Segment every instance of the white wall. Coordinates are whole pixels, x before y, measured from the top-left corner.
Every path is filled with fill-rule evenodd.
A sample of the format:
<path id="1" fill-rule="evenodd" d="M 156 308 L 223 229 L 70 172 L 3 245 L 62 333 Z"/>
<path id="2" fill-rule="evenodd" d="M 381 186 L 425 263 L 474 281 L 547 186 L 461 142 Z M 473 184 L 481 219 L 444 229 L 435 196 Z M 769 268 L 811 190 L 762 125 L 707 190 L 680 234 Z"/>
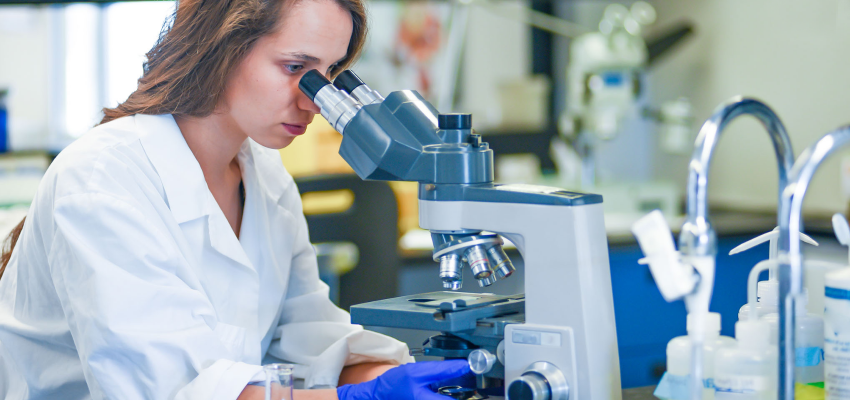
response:
<path id="1" fill-rule="evenodd" d="M 48 91 L 49 83 L 48 68 L 50 57 L 48 53 L 49 35 L 49 16 L 46 7 L 15 7 L 5 6 L 0 9 L 0 88 L 6 87 L 10 90 L 7 104 L 10 114 L 10 142 L 12 149 L 22 149 L 42 147 L 48 131 Z"/>
<path id="2" fill-rule="evenodd" d="M 789 132 L 797 155 L 828 131 L 850 122 L 850 75 L 846 72 L 850 61 L 850 0 L 795 1 L 789 0 L 652 0 L 659 16 L 656 28 L 686 18 L 696 23 L 696 33 L 680 50 L 663 60 L 650 72 L 651 94 L 660 102 L 684 94 L 692 101 L 699 126 L 719 103 L 735 95 L 755 96 L 770 105 L 782 119 Z M 775 159 L 767 135 L 755 120 L 747 118 L 734 122 L 724 133 L 717 148 L 711 171 L 710 201 L 715 204 L 775 211 L 777 192 Z M 822 166 L 809 190 L 804 208 L 811 213 L 845 211 L 848 203 L 841 192 L 838 155 Z M 687 167 L 685 159 L 667 156 L 657 167 L 657 173 L 683 180 Z"/>
<path id="3" fill-rule="evenodd" d="M 530 30 L 527 25 L 496 14 L 481 7 L 473 6 L 470 11 L 467 29 L 467 38 L 462 58 L 460 88 L 462 98 L 456 109 L 461 112 L 474 113 L 474 126 L 479 129 L 500 124 L 501 120 L 501 108 L 498 87 L 500 83 L 525 77 L 529 74 L 531 64 L 530 43 Z M 494 7 L 501 8 L 501 12 L 512 13 L 522 13 L 528 5 L 526 0 L 497 1 Z"/>

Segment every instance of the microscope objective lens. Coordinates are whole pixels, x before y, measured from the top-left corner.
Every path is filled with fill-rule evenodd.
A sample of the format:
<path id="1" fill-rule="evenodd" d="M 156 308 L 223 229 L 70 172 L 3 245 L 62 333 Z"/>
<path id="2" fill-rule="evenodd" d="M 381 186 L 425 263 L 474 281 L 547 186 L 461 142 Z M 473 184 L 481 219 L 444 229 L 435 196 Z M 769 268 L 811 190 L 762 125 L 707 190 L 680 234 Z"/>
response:
<path id="1" fill-rule="evenodd" d="M 480 280 L 492 276 L 492 271 L 490 265 L 489 260 L 485 251 L 480 244 L 469 248 L 466 252 L 466 257 L 475 278 Z"/>
<path id="2" fill-rule="evenodd" d="M 440 257 L 440 277 L 443 282 L 443 287 L 446 289 L 457 290 L 461 288 L 462 284 L 462 263 L 459 256 L 455 254 L 448 254 Z"/>
<path id="3" fill-rule="evenodd" d="M 487 250 L 495 267 L 495 273 L 500 280 L 508 277 L 515 271 L 515 268 L 505 252 L 504 251 L 501 245 L 494 245 Z"/>

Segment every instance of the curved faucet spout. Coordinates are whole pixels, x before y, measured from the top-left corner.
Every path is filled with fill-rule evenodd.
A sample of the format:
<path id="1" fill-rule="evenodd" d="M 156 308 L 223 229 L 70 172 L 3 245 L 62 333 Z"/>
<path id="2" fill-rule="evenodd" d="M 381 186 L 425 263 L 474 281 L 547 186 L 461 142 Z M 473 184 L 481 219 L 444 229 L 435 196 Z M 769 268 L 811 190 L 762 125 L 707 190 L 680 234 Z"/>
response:
<path id="1" fill-rule="evenodd" d="M 832 154 L 850 144 L 850 126 L 844 126 L 825 135 L 801 154 L 790 173 L 789 181 L 781 196 L 779 206 L 779 222 L 780 232 L 778 245 L 782 264 L 779 269 L 780 294 L 779 309 L 779 346 L 780 375 L 779 399 L 790 400 L 794 398 L 795 338 L 795 330 L 788 327 L 795 327 L 795 304 L 802 292 L 803 282 L 802 256 L 800 242 L 800 233 L 802 229 L 802 208 L 805 195 L 814 174 L 823 162 Z"/>
<path id="2" fill-rule="evenodd" d="M 752 98 L 735 97 L 718 107 L 713 114 L 702 126 L 697 137 L 693 154 L 689 166 L 689 176 L 687 190 L 687 217 L 679 236 L 679 251 L 685 256 L 712 256 L 716 254 L 716 235 L 708 219 L 707 185 L 711 159 L 720 134 L 731 121 L 742 115 L 750 115 L 758 119 L 768 132 L 776 154 L 779 173 L 779 198 L 781 195 L 794 161 L 794 156 L 788 134 L 777 115 L 766 105 L 760 101 Z"/>

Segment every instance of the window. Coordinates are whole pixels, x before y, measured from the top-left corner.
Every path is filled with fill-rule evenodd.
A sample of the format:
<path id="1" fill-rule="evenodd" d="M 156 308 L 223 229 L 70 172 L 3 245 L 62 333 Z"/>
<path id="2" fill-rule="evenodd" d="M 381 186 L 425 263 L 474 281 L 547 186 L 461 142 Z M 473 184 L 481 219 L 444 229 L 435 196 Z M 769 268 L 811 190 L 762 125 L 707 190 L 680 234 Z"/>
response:
<path id="1" fill-rule="evenodd" d="M 64 127 L 70 139 L 77 138 L 97 123 L 102 117 L 101 108 L 115 106 L 126 99 L 136 88 L 138 78 L 142 75 L 146 52 L 154 45 L 166 19 L 173 11 L 175 3 L 171 1 L 115 3 L 106 5 L 88 4 L 73 4 L 64 7 Z"/>

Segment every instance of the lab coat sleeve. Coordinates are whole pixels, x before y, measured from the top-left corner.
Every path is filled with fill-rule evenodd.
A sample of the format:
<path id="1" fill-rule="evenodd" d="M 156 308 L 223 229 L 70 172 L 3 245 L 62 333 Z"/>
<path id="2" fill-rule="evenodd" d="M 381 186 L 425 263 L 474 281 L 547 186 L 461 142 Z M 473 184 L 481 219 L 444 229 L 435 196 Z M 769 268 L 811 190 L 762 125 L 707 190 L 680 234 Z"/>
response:
<path id="1" fill-rule="evenodd" d="M 302 211 L 300 197 L 293 185 L 284 195 L 281 202 L 284 209 L 291 210 L 298 224 L 287 294 L 282 307 L 282 313 L 269 352 L 273 356 L 305 366 L 295 370 L 296 377 L 305 379 L 305 388 L 333 387 L 337 385 L 340 373 L 344 366 L 368 362 L 387 362 L 401 364 L 414 362 L 405 343 L 375 332 L 364 330 L 362 326 L 351 324 L 349 314 L 336 306 L 330 301 L 328 287 L 319 278 L 315 251 L 310 242 L 305 218 Z"/>
<path id="2" fill-rule="evenodd" d="M 234 361 L 219 333 L 213 308 L 198 282 L 192 280 L 188 265 L 162 221 L 141 211 L 143 206 L 105 194 L 85 193 L 58 198 L 54 204 L 54 231 L 49 253 L 51 274 L 83 366 L 86 381 L 94 399 L 235 399 L 253 377 L 261 372 L 261 367 Z"/>

